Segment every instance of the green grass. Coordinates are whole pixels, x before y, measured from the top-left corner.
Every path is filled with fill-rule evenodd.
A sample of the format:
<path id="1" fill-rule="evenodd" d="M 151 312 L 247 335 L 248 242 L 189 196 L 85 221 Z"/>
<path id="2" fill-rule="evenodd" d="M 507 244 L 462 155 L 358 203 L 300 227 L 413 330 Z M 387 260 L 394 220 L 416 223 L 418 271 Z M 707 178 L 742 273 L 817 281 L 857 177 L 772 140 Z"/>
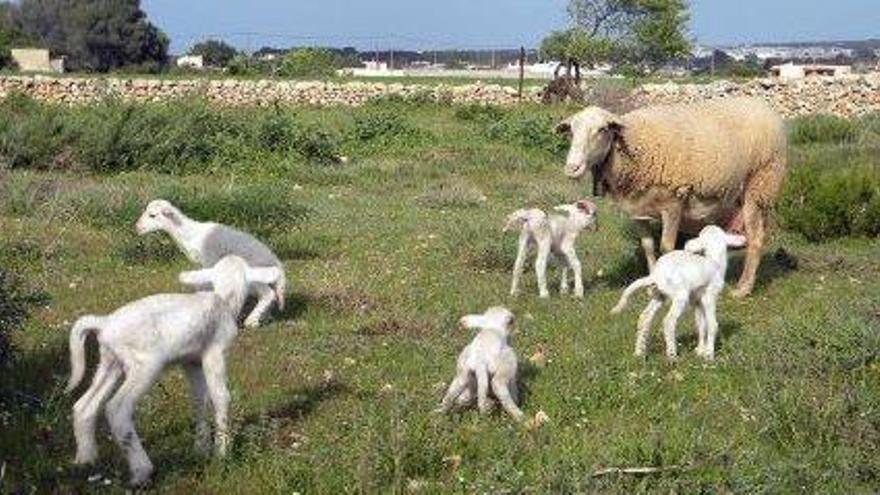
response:
<path id="1" fill-rule="evenodd" d="M 72 469 L 71 399 L 61 393 L 68 370 L 67 333 L 73 320 L 84 313 L 103 313 L 147 294 L 180 290 L 175 275 L 190 266 L 164 236 L 137 238 L 132 229 L 139 210 L 153 196 L 170 196 L 201 218 L 218 218 L 263 234 L 284 258 L 292 291 L 290 309 L 259 330 L 241 332 L 229 357 L 234 447 L 226 461 L 204 459 L 193 453 L 186 382 L 178 371 L 168 372 L 138 407 L 137 427 L 156 466 L 155 487 L 173 493 L 504 492 L 617 492 L 873 493 L 880 489 L 880 263 L 880 240 L 868 237 L 843 237 L 816 244 L 788 227 L 777 232 L 768 248 L 754 296 L 741 302 L 725 297 L 720 306 L 721 337 L 716 364 L 707 365 L 693 355 L 694 331 L 689 317 L 680 323 L 681 360 L 668 365 L 655 331 L 647 361 L 631 357 L 638 308 L 614 319 L 607 314 L 625 284 L 644 272 L 627 220 L 602 200 L 600 233 L 583 235 L 579 244 L 588 290 L 584 302 L 558 297 L 541 302 L 530 272 L 523 296 L 508 298 L 509 271 L 515 255 L 515 236 L 500 233 L 506 213 L 525 205 L 547 207 L 585 195 L 589 185 L 571 183 L 562 175 L 559 148 L 517 122 L 552 122 L 567 109 L 505 110 L 503 129 L 491 130 L 482 113 L 434 105 L 399 105 L 399 117 L 389 117 L 380 109 L 291 109 L 295 125 L 272 124 L 271 143 L 286 143 L 284 129 L 314 126 L 334 135 L 349 163 L 326 164 L 278 144 L 275 151 L 252 140 L 273 110 L 246 112 L 204 132 L 194 146 L 202 151 L 171 168 L 137 159 L 115 170 L 85 162 L 72 170 L 45 167 L 52 153 L 0 176 L 0 265 L 20 276 L 29 290 L 47 294 L 31 307 L 31 318 L 11 335 L 18 359 L 0 372 L 0 490 L 18 492 L 105 491 L 87 478 L 96 473 L 111 479 L 110 491 L 121 491 L 128 473 L 102 426 L 100 464 L 83 471 Z M 454 328 L 459 316 L 497 304 L 508 304 L 520 318 L 513 342 L 522 362 L 526 414 L 544 410 L 552 421 L 536 432 L 520 428 L 498 413 L 485 418 L 472 411 L 441 418 L 431 414 L 454 370 L 455 357 L 471 336 Z M 794 149 L 793 175 L 817 160 L 829 169 L 878 165 L 868 141 L 812 145 Z M 646 476 L 590 476 L 597 469 L 616 466 L 680 466 L 667 472 Z M 536 369 L 526 360 L 540 344 L 547 350 L 548 365 Z M 743 264 L 736 254 L 728 276 L 732 282 Z M 166 110 L 137 108 L 143 119 Z M 73 118 L 61 112 L 62 134 Z M 65 141 L 78 154 L 80 140 Z M 37 137 L 15 134 L 24 144 Z"/>

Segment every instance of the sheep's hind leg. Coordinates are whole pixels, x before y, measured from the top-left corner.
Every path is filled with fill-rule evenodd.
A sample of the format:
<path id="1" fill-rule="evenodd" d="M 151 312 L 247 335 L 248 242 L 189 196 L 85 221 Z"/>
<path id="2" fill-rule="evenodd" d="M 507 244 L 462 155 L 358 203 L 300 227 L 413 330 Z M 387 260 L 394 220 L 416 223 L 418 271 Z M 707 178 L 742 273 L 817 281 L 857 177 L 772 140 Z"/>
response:
<path id="1" fill-rule="evenodd" d="M 639 318 L 637 335 L 634 353 L 636 357 L 641 357 L 645 356 L 647 349 L 648 338 L 653 320 L 657 312 L 663 304 L 663 299 L 655 295 L 650 301 L 647 307 L 644 309 Z"/>
<path id="2" fill-rule="evenodd" d="M 750 294 L 753 289 L 766 234 L 766 212 L 753 201 L 747 199 L 746 203 L 743 208 L 745 235 L 748 240 L 745 264 L 736 289 L 732 293 L 734 297 L 741 298 Z"/>
<path id="3" fill-rule="evenodd" d="M 149 366 L 143 365 L 129 368 L 127 376 L 120 388 L 107 404 L 106 413 L 114 439 L 126 454 L 131 477 L 131 484 L 136 486 L 144 484 L 149 480 L 154 468 L 142 445 L 133 423 L 134 408 L 138 400 L 146 393 L 160 371 L 162 367 L 153 365 Z"/>
<path id="4" fill-rule="evenodd" d="M 207 415 L 209 404 L 206 379 L 200 363 L 186 363 L 184 368 L 191 390 L 193 413 L 193 418 L 195 429 L 195 446 L 196 450 L 203 453 L 209 452 L 211 447 L 210 426 L 207 420 Z"/>
<path id="5" fill-rule="evenodd" d="M 254 328 L 258 327 L 263 316 L 275 299 L 275 293 L 268 285 L 262 284 L 253 284 L 254 289 L 258 294 L 259 298 L 257 303 L 251 312 L 245 320 L 244 325 L 249 328 Z"/>
<path id="6" fill-rule="evenodd" d="M 684 297 L 677 297 L 673 299 L 670 309 L 663 321 L 663 329 L 666 346 L 666 351 L 667 357 L 671 360 L 677 359 L 676 328 L 677 322 L 688 306 L 688 298 L 686 294 Z"/>
<path id="7" fill-rule="evenodd" d="M 74 405 L 73 422 L 77 450 L 74 464 L 88 464 L 93 462 L 97 459 L 98 451 L 95 435 L 95 431 L 98 414 L 101 408 L 113 391 L 123 371 L 114 360 L 102 352 L 102 359 L 90 387 Z"/>

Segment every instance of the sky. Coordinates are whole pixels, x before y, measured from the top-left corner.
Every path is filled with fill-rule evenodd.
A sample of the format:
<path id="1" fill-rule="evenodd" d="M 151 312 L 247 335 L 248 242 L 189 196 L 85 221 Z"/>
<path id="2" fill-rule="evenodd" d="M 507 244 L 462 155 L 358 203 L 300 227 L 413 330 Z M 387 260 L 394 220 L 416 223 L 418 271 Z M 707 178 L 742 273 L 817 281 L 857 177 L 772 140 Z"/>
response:
<path id="1" fill-rule="evenodd" d="M 142 5 L 152 21 L 171 36 L 173 53 L 183 52 L 196 41 L 210 37 L 220 37 L 243 49 L 254 50 L 265 45 L 281 47 L 296 45 L 353 46 L 362 49 L 410 48 L 417 49 L 452 48 L 534 47 L 547 32 L 566 26 L 565 0 L 177 0 L 143 0 Z M 711 45 L 774 41 L 796 41 L 880 38 L 880 0 L 690 0 L 692 11 L 691 35 L 697 42 Z"/>

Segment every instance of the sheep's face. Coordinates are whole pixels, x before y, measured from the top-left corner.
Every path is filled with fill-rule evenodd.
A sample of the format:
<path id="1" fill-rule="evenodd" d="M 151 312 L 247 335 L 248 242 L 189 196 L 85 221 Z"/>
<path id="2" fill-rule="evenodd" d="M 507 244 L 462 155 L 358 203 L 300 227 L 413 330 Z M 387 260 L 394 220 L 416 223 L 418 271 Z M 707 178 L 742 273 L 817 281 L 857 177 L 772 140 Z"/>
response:
<path id="1" fill-rule="evenodd" d="M 179 224 L 180 220 L 178 211 L 170 202 L 163 200 L 154 200 L 149 203 L 136 224 L 136 231 L 141 235 L 160 230 L 168 230 Z"/>
<path id="2" fill-rule="evenodd" d="M 277 267 L 250 267 L 244 259 L 234 255 L 228 255 L 216 263 L 214 267 L 200 270 L 182 272 L 179 276 L 179 281 L 183 284 L 202 290 L 207 287 L 213 287 L 215 292 L 225 299 L 235 299 L 234 307 L 243 304 L 247 286 L 254 283 L 262 284 L 276 287 L 284 273 Z"/>
<path id="3" fill-rule="evenodd" d="M 573 179 L 581 179 L 588 171 L 593 169 L 605 162 L 621 126 L 618 119 L 614 114 L 597 107 L 590 107 L 563 121 L 557 127 L 557 131 L 571 135 L 571 145 L 565 168 L 566 175 Z M 594 181 L 598 180 L 594 176 Z"/>
<path id="4" fill-rule="evenodd" d="M 739 248 L 744 247 L 747 243 L 747 238 L 741 235 L 735 234 L 728 234 L 721 228 L 715 225 L 709 225 L 702 229 L 698 237 L 687 242 L 684 247 L 685 251 L 696 254 L 720 251 L 729 248 Z"/>

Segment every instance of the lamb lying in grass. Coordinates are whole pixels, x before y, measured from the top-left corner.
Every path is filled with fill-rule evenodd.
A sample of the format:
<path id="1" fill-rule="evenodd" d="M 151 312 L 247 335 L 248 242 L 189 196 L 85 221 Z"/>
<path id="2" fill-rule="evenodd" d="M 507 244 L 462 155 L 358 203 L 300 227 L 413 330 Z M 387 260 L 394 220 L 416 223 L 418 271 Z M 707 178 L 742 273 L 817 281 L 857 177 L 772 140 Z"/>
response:
<path id="1" fill-rule="evenodd" d="M 667 356 L 674 360 L 677 355 L 675 332 L 677 322 L 690 303 L 694 304 L 695 320 L 698 331 L 698 343 L 696 353 L 708 360 L 714 359 L 714 351 L 718 325 L 716 315 L 717 299 L 723 288 L 727 264 L 727 247 L 744 247 L 747 239 L 743 236 L 726 234 L 720 227 L 712 225 L 703 228 L 699 236 L 687 242 L 683 251 L 673 251 L 661 257 L 657 262 L 651 275 L 638 280 L 626 288 L 617 306 L 612 310 L 612 314 L 618 314 L 624 309 L 630 296 L 640 288 L 655 287 L 656 291 L 648 305 L 639 318 L 635 353 L 637 357 L 646 354 L 647 339 L 654 316 L 663 303 L 664 297 L 671 299 L 671 307 L 663 322 Z"/>
<path id="2" fill-rule="evenodd" d="M 213 406 L 215 417 L 215 448 L 218 455 L 226 455 L 229 441 L 227 414 L 229 398 L 226 382 L 225 352 L 237 334 L 237 317 L 244 305 L 248 283 L 274 284 L 284 275 L 278 267 L 251 268 L 238 256 L 228 256 L 219 261 L 213 268 L 180 274 L 180 282 L 192 286 L 212 285 L 213 290 L 187 294 L 159 294 L 133 302 L 106 316 L 84 316 L 75 323 L 70 333 L 71 375 L 66 391 L 71 392 L 82 380 L 85 369 L 85 340 L 89 333 L 95 333 L 100 349 L 100 361 L 91 385 L 74 406 L 74 426 L 77 448 L 75 462 L 80 465 L 94 462 L 98 455 L 95 432 L 98 413 L 109 397 L 105 410 L 114 439 L 126 454 L 133 486 L 147 482 L 154 468 L 142 445 L 133 424 L 135 405 L 154 383 L 163 369 L 176 362 L 183 366 L 192 389 L 196 423 L 196 448 L 204 450 L 210 445 L 210 429 L 205 417 L 209 404 Z M 123 383 L 110 398 L 119 380 L 124 377 Z"/>
<path id="3" fill-rule="evenodd" d="M 522 421 L 523 413 L 516 405 L 518 393 L 517 384 L 517 356 L 508 343 L 510 328 L 514 322 L 514 315 L 504 307 L 491 307 L 484 314 L 464 316 L 460 321 L 461 328 L 480 330 L 470 344 L 463 350 L 458 359 L 456 376 L 450 385 L 440 407 L 435 412 L 447 413 L 456 403 L 461 406 L 468 406 L 476 395 L 479 410 L 484 414 L 488 413 L 491 406 L 488 396 L 490 385 L 493 393 L 507 412 L 517 421 Z"/>
<path id="4" fill-rule="evenodd" d="M 597 227 L 596 215 L 597 211 L 596 205 L 587 200 L 581 200 L 573 204 L 556 206 L 555 210 L 568 213 L 568 216 L 556 215 L 546 215 L 541 209 L 521 209 L 509 215 L 504 231 L 520 230 L 517 259 L 514 266 L 511 293 L 512 297 L 518 294 L 520 281 L 529 247 L 533 244 L 537 246 L 537 253 L 535 265 L 540 297 L 549 298 L 546 279 L 547 265 L 551 252 L 565 259 L 565 264 L 562 270 L 560 285 L 560 294 L 566 294 L 569 288 L 568 279 L 568 271 L 574 272 L 574 295 L 581 299 L 584 295 L 581 264 L 575 249 L 576 240 L 581 231 L 590 228 L 595 231 Z"/>
<path id="5" fill-rule="evenodd" d="M 167 200 L 154 200 L 149 203 L 135 226 L 140 235 L 160 230 L 166 231 L 191 261 L 207 268 L 214 266 L 219 260 L 228 255 L 236 255 L 242 258 L 252 267 L 276 267 L 282 270 L 282 275 L 274 289 L 264 284 L 254 284 L 250 289 L 258 294 L 259 300 L 244 322 L 246 327 L 257 327 L 265 313 L 273 302 L 277 303 L 279 310 L 283 310 L 285 302 L 286 279 L 283 275 L 283 265 L 274 253 L 263 243 L 249 234 L 224 225 L 210 222 L 200 222 L 190 219 Z"/>

